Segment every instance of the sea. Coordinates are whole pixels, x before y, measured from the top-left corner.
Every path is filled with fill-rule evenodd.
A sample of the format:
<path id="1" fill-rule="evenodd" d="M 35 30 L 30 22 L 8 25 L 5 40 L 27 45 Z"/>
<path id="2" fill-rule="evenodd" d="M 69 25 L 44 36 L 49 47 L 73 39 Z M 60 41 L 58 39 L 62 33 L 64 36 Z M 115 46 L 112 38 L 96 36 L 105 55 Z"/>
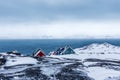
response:
<path id="1" fill-rule="evenodd" d="M 16 39 L 11 40 L 13 39 L 9 40 L 8 39 L 6 40 L 0 40 L 0 52 L 10 52 L 14 50 L 16 50 L 21 53 L 25 55 L 32 55 L 33 51 L 40 48 L 41 49 L 47 54 L 49 54 L 49 52 L 54 51 L 59 48 L 61 47 L 68 46 L 68 45 L 72 47 L 73 49 L 78 48 L 89 45 L 93 43 L 101 43 L 101 44 L 106 42 L 110 44 L 117 45 L 115 46 L 120 46 L 120 39 L 18 39 L 14 40 Z"/>

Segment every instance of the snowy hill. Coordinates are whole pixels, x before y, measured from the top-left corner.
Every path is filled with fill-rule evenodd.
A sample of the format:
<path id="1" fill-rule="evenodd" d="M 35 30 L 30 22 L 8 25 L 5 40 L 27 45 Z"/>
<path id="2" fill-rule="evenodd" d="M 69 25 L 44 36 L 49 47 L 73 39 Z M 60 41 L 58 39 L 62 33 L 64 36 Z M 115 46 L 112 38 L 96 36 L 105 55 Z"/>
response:
<path id="1" fill-rule="evenodd" d="M 108 43 L 98 44 L 99 43 L 94 43 L 92 44 L 87 46 L 83 46 L 85 47 L 75 49 L 75 52 L 78 53 L 102 53 L 100 54 L 109 53 L 120 53 L 120 47 L 119 46 L 115 46 Z"/>
<path id="2" fill-rule="evenodd" d="M 120 80 L 120 53 L 119 55 L 120 48 L 119 46 L 115 46 L 107 43 L 100 44 L 96 44 L 96 43 L 84 47 L 75 49 L 76 54 L 62 55 L 55 55 L 47 56 L 43 58 L 38 59 L 28 56 L 19 56 L 14 54 L 0 53 L 0 80 Z"/>
<path id="3" fill-rule="evenodd" d="M 120 60 L 120 56 L 119 58 L 120 54 L 120 46 L 110 45 L 112 44 L 106 43 L 101 44 L 95 43 L 93 43 L 93 44 L 79 48 L 74 49 L 74 50 L 76 54 L 67 55 L 53 56 L 56 57 L 60 57 L 64 58 L 63 57 L 70 58 L 74 59 L 73 58 L 84 60 L 84 59 L 93 58 L 102 59 L 106 59 L 109 60 L 107 59 L 111 60 L 110 59 L 114 60 L 112 59 L 116 60 Z"/>

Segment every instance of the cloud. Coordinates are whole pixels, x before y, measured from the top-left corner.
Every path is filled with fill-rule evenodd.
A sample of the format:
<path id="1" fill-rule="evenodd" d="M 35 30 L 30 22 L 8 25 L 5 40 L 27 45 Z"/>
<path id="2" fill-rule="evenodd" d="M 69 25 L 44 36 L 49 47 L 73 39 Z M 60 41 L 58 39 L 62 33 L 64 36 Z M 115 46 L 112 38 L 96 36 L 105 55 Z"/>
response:
<path id="1" fill-rule="evenodd" d="M 5 1 L 0 1 L 0 38 L 77 38 L 84 37 L 113 36 L 117 35 L 118 37 L 120 34 L 119 29 L 120 23 L 119 24 L 120 18 L 120 0 L 3 0 Z"/>
<path id="2" fill-rule="evenodd" d="M 120 37 L 120 31 L 119 33 L 120 27 L 119 28 L 120 24 L 119 21 L 106 21 L 102 22 L 88 21 L 76 21 L 72 22 L 68 21 L 69 22 L 60 21 L 62 22 L 55 22 L 48 24 L 42 24 L 38 23 L 34 24 L 35 23 L 31 24 L 30 23 L 28 24 L 10 24 L 6 25 L 8 24 L 0 25 L 3 27 L 0 27 L 0 38 L 4 38 L 7 39 L 5 38 L 22 39 L 32 39 L 49 38 L 96 38 L 109 36 L 113 37 L 117 36 L 117 38 Z"/>
<path id="3" fill-rule="evenodd" d="M 118 0 L 3 0 L 5 1 L 0 1 L 0 21 L 9 21 L 7 22 L 14 21 L 12 22 L 16 21 L 20 22 L 20 21 L 24 22 L 25 21 L 35 21 L 33 22 L 40 21 L 42 22 L 47 21 L 64 20 L 67 19 L 67 20 L 72 19 L 76 20 L 91 19 L 120 19 L 120 4 L 119 6 L 120 1 Z"/>

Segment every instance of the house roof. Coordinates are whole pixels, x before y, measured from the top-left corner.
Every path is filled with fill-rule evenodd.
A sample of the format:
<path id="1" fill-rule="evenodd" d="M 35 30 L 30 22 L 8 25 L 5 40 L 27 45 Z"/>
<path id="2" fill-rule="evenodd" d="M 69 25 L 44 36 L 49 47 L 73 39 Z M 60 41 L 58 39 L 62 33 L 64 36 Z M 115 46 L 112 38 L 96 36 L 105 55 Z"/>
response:
<path id="1" fill-rule="evenodd" d="M 70 55 L 71 53 L 76 53 L 73 50 L 70 46 L 65 46 L 66 47 L 60 48 L 55 51 L 56 55 L 63 55 L 63 54 L 67 54 L 69 52 Z M 68 50 L 72 50 L 70 52 Z M 68 52 L 67 51 L 68 51 Z M 70 52 L 71 52 L 71 53 Z"/>
<path id="2" fill-rule="evenodd" d="M 39 55 L 37 54 L 43 54 L 45 57 L 45 54 L 41 49 L 37 49 L 37 50 L 33 52 L 33 53 L 35 57 Z"/>

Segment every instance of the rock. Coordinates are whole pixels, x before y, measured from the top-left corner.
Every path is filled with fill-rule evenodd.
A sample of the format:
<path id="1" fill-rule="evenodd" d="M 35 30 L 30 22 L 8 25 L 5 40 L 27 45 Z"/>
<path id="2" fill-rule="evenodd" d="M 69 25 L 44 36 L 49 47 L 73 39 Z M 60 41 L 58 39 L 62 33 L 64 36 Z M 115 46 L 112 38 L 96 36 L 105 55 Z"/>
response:
<path id="1" fill-rule="evenodd" d="M 33 68 L 29 68 L 25 70 L 25 76 L 26 76 L 35 80 L 48 80 L 49 78 L 49 77 L 41 73 L 40 67 L 31 67 Z"/>
<path id="2" fill-rule="evenodd" d="M 6 59 L 4 58 L 0 58 L 0 66 L 5 64 L 6 63 Z"/>
<path id="3" fill-rule="evenodd" d="M 6 76 L 2 74 L 0 74 L 0 80 L 11 80 L 7 77 L 4 77 Z"/>
<path id="4" fill-rule="evenodd" d="M 60 71 L 57 75 L 56 73 L 56 78 L 59 80 L 93 80 L 93 79 L 87 76 L 87 74 L 81 71 L 73 70 L 75 69 L 79 66 L 80 67 L 81 66 L 82 67 L 83 66 L 82 63 L 76 62 L 76 63 L 69 65 L 68 65 L 63 68 L 62 67 L 61 73 Z"/>

